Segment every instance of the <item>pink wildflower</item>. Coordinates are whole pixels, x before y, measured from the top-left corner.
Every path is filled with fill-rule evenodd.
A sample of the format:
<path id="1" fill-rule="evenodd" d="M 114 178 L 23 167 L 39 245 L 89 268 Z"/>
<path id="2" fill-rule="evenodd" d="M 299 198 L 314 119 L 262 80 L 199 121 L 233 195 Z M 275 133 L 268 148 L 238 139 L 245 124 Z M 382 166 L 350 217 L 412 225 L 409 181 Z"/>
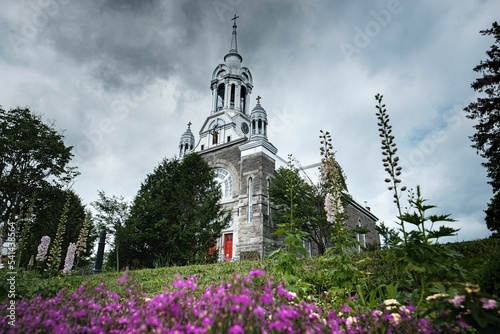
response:
<path id="1" fill-rule="evenodd" d="M 63 270 L 63 274 L 64 272 L 66 274 L 70 272 L 73 266 L 74 262 L 75 255 L 76 249 L 76 244 L 74 243 L 70 243 L 68 247 L 67 256 L 66 254 L 65 262 Z"/>
<path id="2" fill-rule="evenodd" d="M 43 262 L 45 260 L 50 243 L 51 240 L 49 236 L 44 236 L 41 238 L 41 242 L 38 247 L 38 252 L 36 257 L 35 260 L 39 262 Z"/>
<path id="3" fill-rule="evenodd" d="M 458 295 L 453 298 L 454 299 L 447 300 L 456 307 L 461 307 L 463 302 L 465 299 L 465 295 Z"/>
<path id="4" fill-rule="evenodd" d="M 483 298 L 479 299 L 481 300 L 483 309 L 495 309 L 497 308 L 497 304 L 496 300 L 492 299 Z"/>
<path id="5" fill-rule="evenodd" d="M 230 327 L 228 333 L 233 334 L 239 334 L 244 333 L 244 331 L 242 327 L 238 325 L 233 325 L 235 326 Z"/>

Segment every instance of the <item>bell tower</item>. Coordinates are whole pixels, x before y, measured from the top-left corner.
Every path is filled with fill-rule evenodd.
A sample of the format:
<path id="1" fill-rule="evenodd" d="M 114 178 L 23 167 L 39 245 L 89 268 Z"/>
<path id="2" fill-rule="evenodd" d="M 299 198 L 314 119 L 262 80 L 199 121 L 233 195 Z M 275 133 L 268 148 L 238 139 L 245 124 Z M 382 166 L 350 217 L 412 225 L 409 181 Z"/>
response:
<path id="1" fill-rule="evenodd" d="M 235 15 L 232 20 L 233 20 L 231 44 L 229 52 L 225 55 L 223 64 L 219 64 L 213 72 L 211 84 L 212 96 L 212 114 L 224 109 L 248 114 L 248 102 L 253 86 L 253 81 L 251 73 L 248 68 L 241 66 L 243 58 L 238 52 L 237 45 L 237 30 L 236 19 L 239 17 Z"/>

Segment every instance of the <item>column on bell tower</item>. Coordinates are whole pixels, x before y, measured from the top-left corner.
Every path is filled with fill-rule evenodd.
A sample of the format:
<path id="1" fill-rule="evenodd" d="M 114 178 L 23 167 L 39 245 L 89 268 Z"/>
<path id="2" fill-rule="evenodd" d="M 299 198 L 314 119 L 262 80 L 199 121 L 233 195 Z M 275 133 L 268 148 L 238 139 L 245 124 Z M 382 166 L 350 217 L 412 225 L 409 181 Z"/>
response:
<path id="1" fill-rule="evenodd" d="M 218 88 L 217 82 L 212 82 L 211 86 L 212 94 L 212 113 L 215 113 L 217 110 L 217 99 L 218 101 L 217 86 Z"/>
<path id="2" fill-rule="evenodd" d="M 226 108 L 227 109 L 229 105 L 229 97 L 230 83 L 229 79 L 226 79 L 225 81 L 225 85 L 224 102 L 224 108 Z"/>
<path id="3" fill-rule="evenodd" d="M 241 111 L 240 100 L 241 87 L 239 83 L 238 82 L 235 86 L 235 93 L 234 106 L 236 110 Z"/>

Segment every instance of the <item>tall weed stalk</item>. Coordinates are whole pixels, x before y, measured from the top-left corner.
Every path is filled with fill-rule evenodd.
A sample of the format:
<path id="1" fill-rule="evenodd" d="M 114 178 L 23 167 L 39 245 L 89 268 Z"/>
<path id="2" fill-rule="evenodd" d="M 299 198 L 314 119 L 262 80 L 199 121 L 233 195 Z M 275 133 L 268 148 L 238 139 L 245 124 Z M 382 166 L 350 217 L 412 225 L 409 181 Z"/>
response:
<path id="1" fill-rule="evenodd" d="M 410 297 L 414 304 L 419 304 L 423 302 L 425 294 L 435 285 L 446 281 L 453 282 L 464 279 L 464 272 L 457 262 L 460 254 L 454 251 L 446 245 L 437 243 L 438 239 L 442 237 L 454 236 L 459 230 L 442 225 L 435 229 L 435 223 L 448 222 L 453 222 L 449 215 L 429 215 L 428 211 L 437 207 L 427 203 L 428 199 L 423 199 L 420 187 L 416 187 L 416 192 L 409 190 L 408 205 L 404 211 L 401 199 L 401 194 L 407 190 L 406 186 L 401 186 L 401 180 L 402 168 L 399 164 L 399 158 L 396 153 L 397 149 L 388 113 L 382 101 L 383 96 L 378 93 L 375 97 L 378 104 L 376 105 L 379 130 L 379 135 L 381 139 L 384 170 L 389 174 L 385 181 L 388 185 L 388 190 L 393 192 L 393 200 L 397 208 L 398 213 L 396 223 L 398 232 L 403 237 L 392 240 L 392 245 L 387 254 L 387 263 L 394 263 L 400 286 L 411 292 Z"/>
<path id="2" fill-rule="evenodd" d="M 352 230 L 348 228 L 346 221 L 347 217 L 345 210 L 349 197 L 346 192 L 346 188 L 345 176 L 339 164 L 337 163 L 333 149 L 331 133 L 321 131 L 320 137 L 321 168 L 321 183 L 325 192 L 325 211 L 327 216 L 327 220 L 332 226 L 330 240 L 332 247 L 328 249 L 325 257 L 321 260 L 329 268 L 324 273 L 332 287 L 329 292 L 330 298 L 342 301 L 351 295 L 360 285 L 364 285 L 365 273 L 359 269 L 357 264 L 351 256 L 358 243 L 355 238 Z"/>

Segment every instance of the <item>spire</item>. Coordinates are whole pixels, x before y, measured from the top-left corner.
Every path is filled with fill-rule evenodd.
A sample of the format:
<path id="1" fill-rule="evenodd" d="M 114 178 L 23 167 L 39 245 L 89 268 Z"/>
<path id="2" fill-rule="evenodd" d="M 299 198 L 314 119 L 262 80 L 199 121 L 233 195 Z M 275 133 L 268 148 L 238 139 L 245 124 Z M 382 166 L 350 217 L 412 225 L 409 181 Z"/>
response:
<path id="1" fill-rule="evenodd" d="M 229 52 L 225 55 L 224 60 L 227 63 L 231 64 L 234 66 L 241 66 L 242 58 L 242 56 L 238 53 L 237 46 L 237 34 L 236 27 L 237 29 L 236 20 L 240 16 L 234 15 L 234 16 L 231 20 L 233 20 L 233 28 L 232 35 L 231 44 Z"/>
<path id="2" fill-rule="evenodd" d="M 236 29 L 237 27 L 236 23 L 236 19 L 240 17 L 235 15 L 234 16 L 231 20 L 233 20 L 233 27 L 231 44 L 230 53 L 238 53 L 237 48 L 237 33 Z"/>

